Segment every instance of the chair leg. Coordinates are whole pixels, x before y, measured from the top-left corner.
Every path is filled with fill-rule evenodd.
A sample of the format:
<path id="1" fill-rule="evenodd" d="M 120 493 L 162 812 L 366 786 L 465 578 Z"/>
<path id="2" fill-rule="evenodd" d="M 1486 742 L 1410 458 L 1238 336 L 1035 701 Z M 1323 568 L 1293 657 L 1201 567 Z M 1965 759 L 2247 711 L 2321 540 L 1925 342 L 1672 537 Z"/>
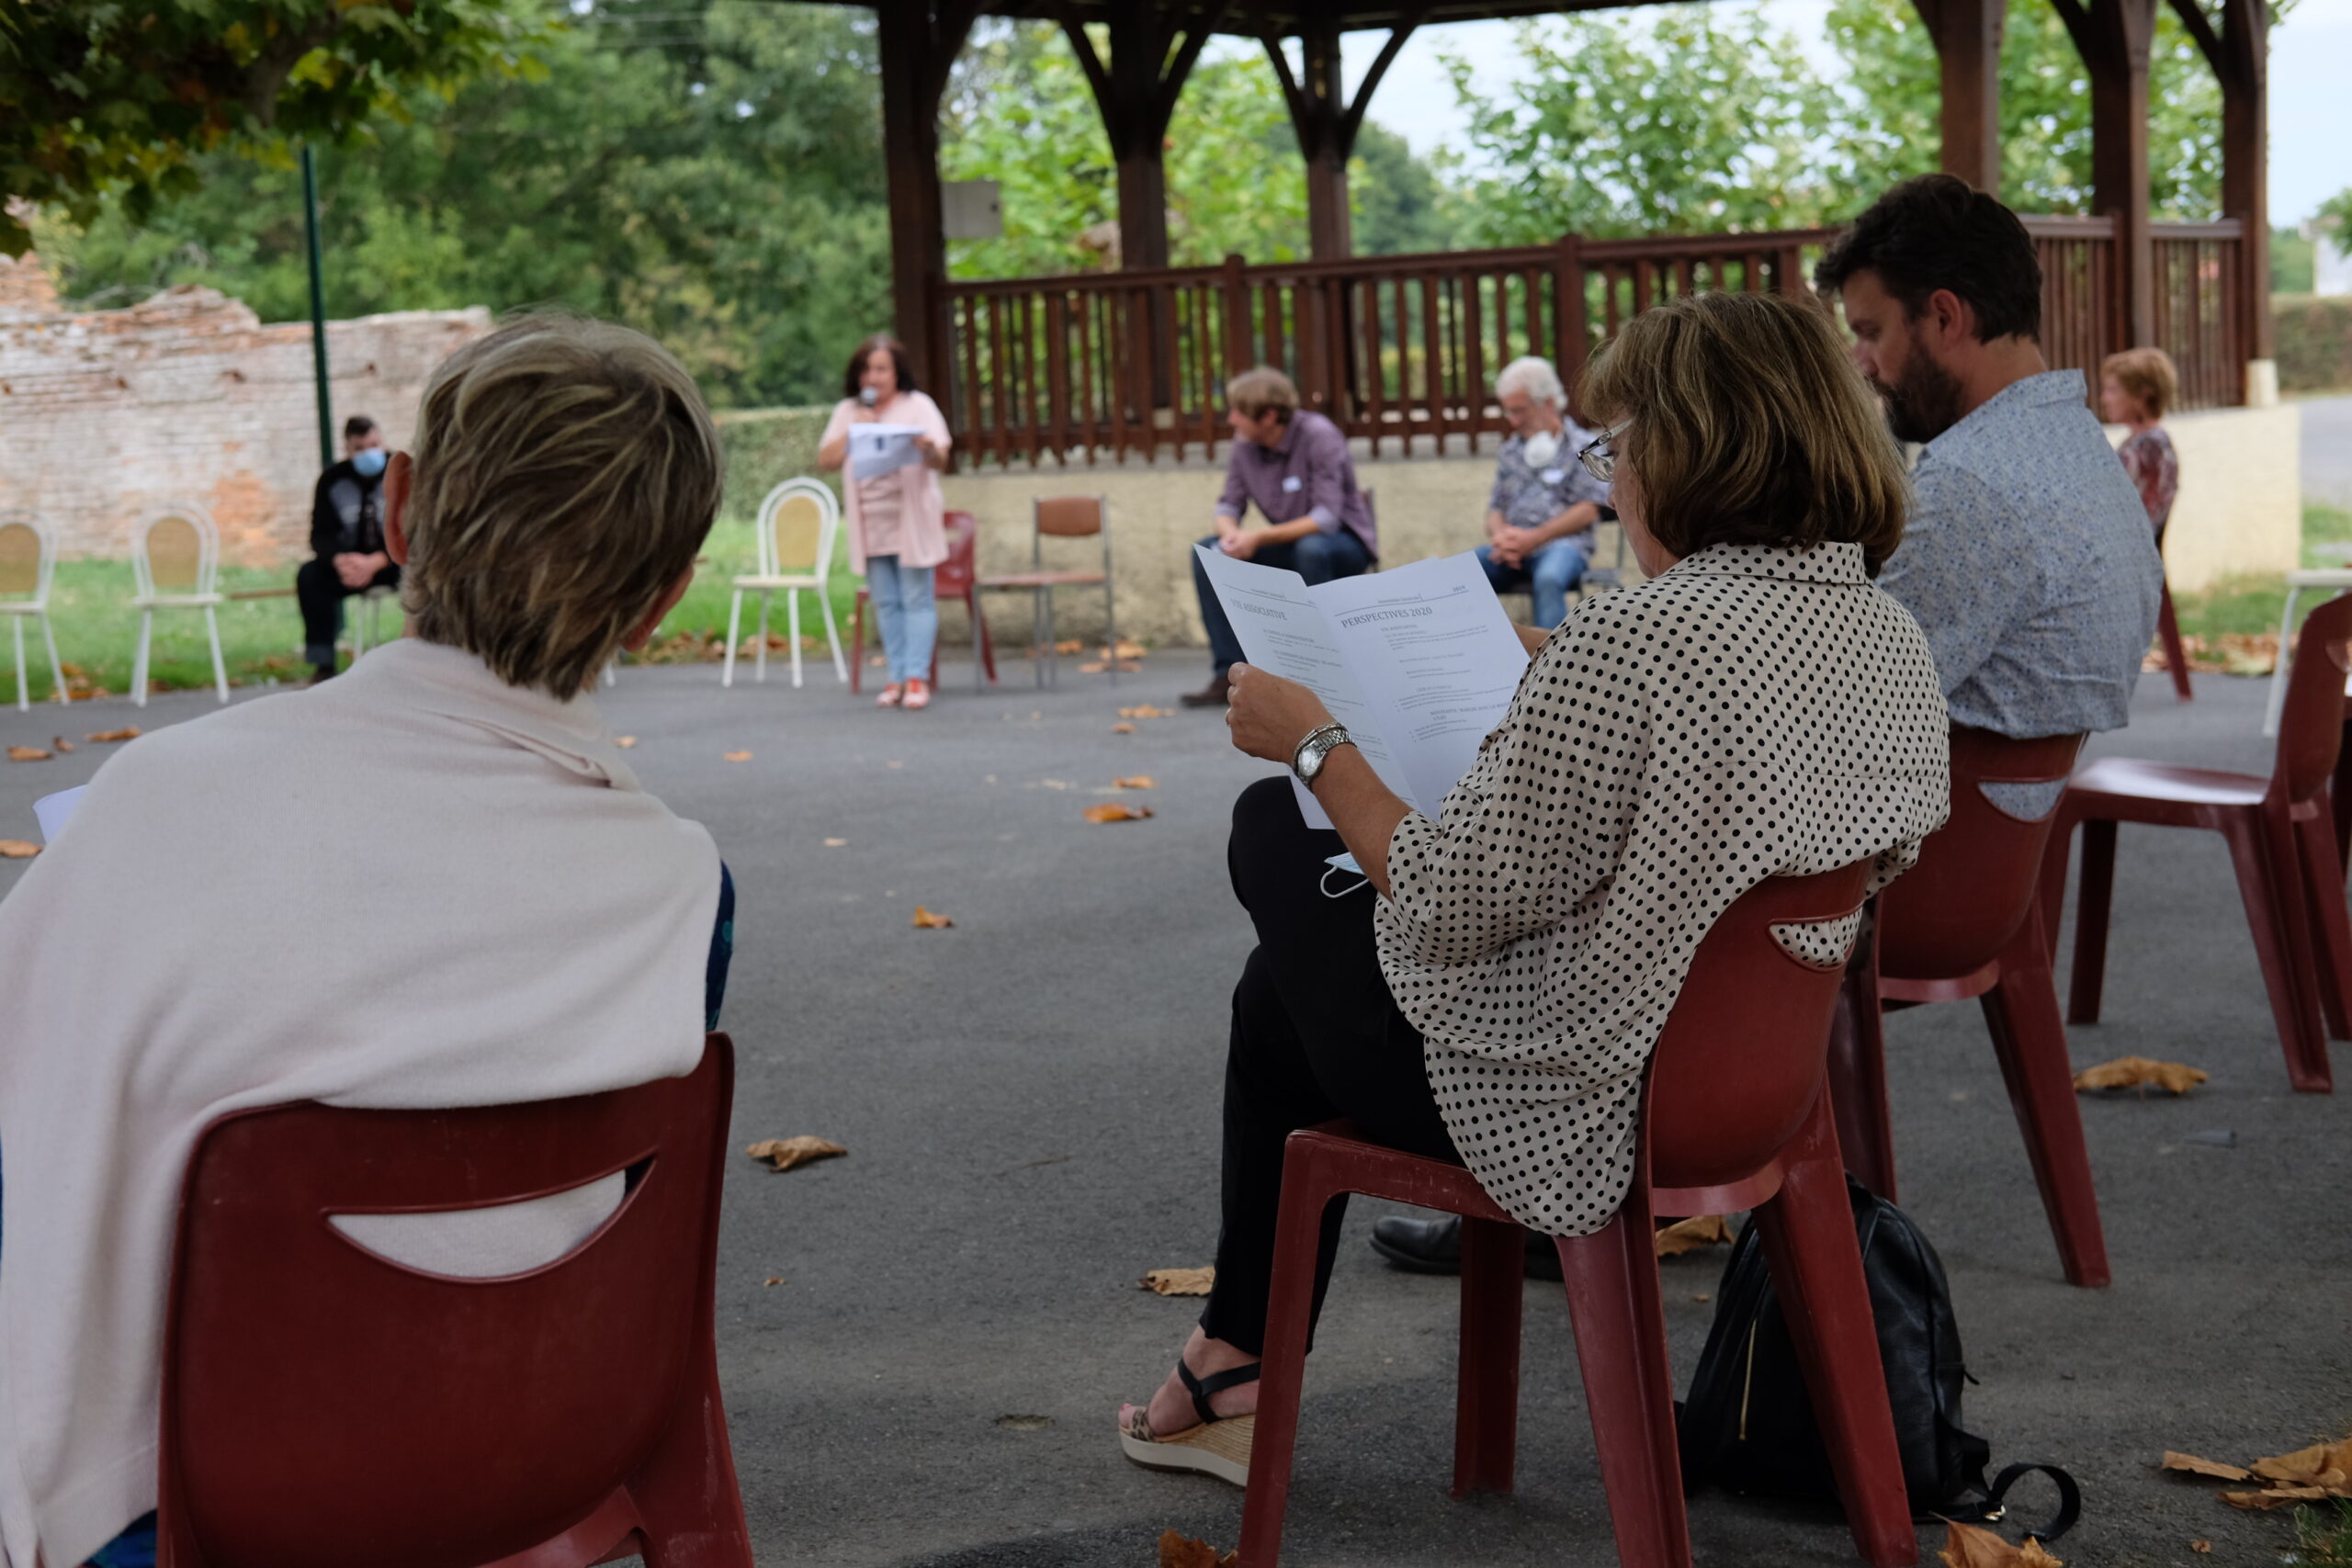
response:
<path id="1" fill-rule="evenodd" d="M 141 629 L 135 655 L 131 694 L 135 705 L 145 706 L 148 699 L 148 676 L 153 613 L 150 608 L 141 611 Z"/>
<path id="2" fill-rule="evenodd" d="M 797 690 L 803 688 L 803 671 L 800 641 L 800 626 L 798 605 L 798 590 L 786 590 L 787 612 L 787 631 L 790 646 L 790 659 L 793 687 Z"/>
<path id="3" fill-rule="evenodd" d="M 1514 1483 L 1525 1239 L 1520 1226 L 1465 1217 L 1463 1222 L 1455 1461 L 1452 1494 L 1458 1497 L 1477 1490 L 1509 1495 Z"/>
<path id="4" fill-rule="evenodd" d="M 767 647 L 772 593 L 770 590 L 763 590 L 761 593 L 755 652 L 755 683 L 764 683 L 767 659 Z"/>
<path id="5" fill-rule="evenodd" d="M 2053 969 L 2057 959 L 2072 840 L 2078 820 L 2069 810 L 2063 795 L 2045 846 L 2038 898 L 2045 943 Z"/>
<path id="6" fill-rule="evenodd" d="M 1867 1189 L 1890 1202 L 1898 1201 L 1881 1010 L 1873 961 L 1848 968 L 1832 1021 L 1827 1063 L 1828 1090 L 1839 1144 L 1848 1170 Z"/>
<path id="7" fill-rule="evenodd" d="M 1315 1274 L 1324 1213 L 1337 1194 L 1325 1180 L 1315 1155 L 1293 1145 L 1286 1154 L 1250 1461 L 1238 1555 L 1244 1568 L 1275 1568 L 1279 1554 L 1296 1438 L 1306 1356 L 1311 1333 Z"/>
<path id="8" fill-rule="evenodd" d="M 207 625 L 219 701 L 225 705 L 230 700 L 230 693 L 215 610 L 211 605 L 206 605 L 203 610 Z"/>
<path id="9" fill-rule="evenodd" d="M 1054 595 L 1049 588 L 1039 593 L 1044 605 L 1045 626 L 1045 644 L 1046 651 L 1046 666 L 1052 688 L 1058 690 L 1058 653 L 1055 618 Z"/>
<path id="10" fill-rule="evenodd" d="M 975 626 L 979 660 L 984 664 L 987 682 L 991 685 L 999 683 L 999 675 L 993 654 L 992 637 L 981 609 L 978 596 L 975 591 L 968 599 Z"/>
<path id="11" fill-rule="evenodd" d="M 753 1560 L 715 1364 L 705 1348 L 700 1395 L 683 1410 L 632 1479 L 628 1490 L 638 1511 L 647 1568 L 752 1568 Z"/>
<path id="12" fill-rule="evenodd" d="M 10 620 L 12 625 L 17 692 L 17 706 L 20 712 L 30 712 L 22 615 L 11 615 Z"/>
<path id="13" fill-rule="evenodd" d="M 2281 618 L 2278 653 L 2270 679 L 2262 733 L 2265 738 L 2275 738 L 2278 732 L 2293 647 L 2294 611 L 2300 589 L 2290 581 L 2288 587 Z"/>
<path id="14" fill-rule="evenodd" d="M 838 633 L 835 615 L 831 608 L 829 588 L 819 590 L 818 597 L 825 626 L 832 660 L 839 681 L 845 682 L 850 679 Z"/>
<path id="15" fill-rule="evenodd" d="M 1119 672 L 1119 645 L 1115 628 L 1115 615 L 1114 599 L 1114 589 L 1106 569 L 1105 595 L 1105 638 L 1109 651 L 1106 661 L 1111 686 L 1116 687 Z"/>
<path id="16" fill-rule="evenodd" d="M 1691 1559 L 1673 1409 L 1673 1395 L 1646 1181 L 1638 1176 L 1623 1207 L 1600 1231 L 1586 1236 L 1555 1238 L 1606 1495 L 1622 1568 L 1688 1568 Z"/>
<path id="17" fill-rule="evenodd" d="M 40 615 L 44 641 L 51 664 L 53 682 L 52 697 L 61 705 L 70 705 L 70 698 L 51 626 L 44 609 Z"/>
<path id="18" fill-rule="evenodd" d="M 2304 981 L 2311 966 L 2298 961 L 2301 924 L 2290 913 L 2300 907 L 2290 896 L 2294 872 L 2291 845 L 2285 859 L 2274 854 L 2264 825 L 2249 813 L 2230 818 L 2222 829 L 2231 849 L 2253 940 L 2286 1057 L 2291 1086 L 2301 1092 L 2331 1092 L 2332 1079 L 2316 1000 Z"/>
<path id="19" fill-rule="evenodd" d="M 724 656 L 722 687 L 731 687 L 737 654 L 743 594 L 741 589 L 736 589 L 732 595 L 727 645 Z"/>
<path id="20" fill-rule="evenodd" d="M 868 590 L 860 587 L 854 600 L 852 640 L 849 680 L 853 695 L 862 694 L 862 674 L 865 660 L 865 613 L 868 599 Z"/>
<path id="21" fill-rule="evenodd" d="M 1797 1138 L 1784 1155 L 1781 1188 L 1754 1216 L 1857 1548 L 1876 1568 L 1893 1568 L 1917 1561 L 1917 1545 L 1880 1358 L 1872 1312 L 1826 1100 L 1817 1102 Z"/>
<path id="22" fill-rule="evenodd" d="M 1033 682 L 1036 688 L 1043 689 L 1045 682 L 1045 661 L 1052 657 L 1051 645 L 1046 641 L 1046 596 L 1043 591 L 1032 591 L 1033 626 Z"/>
<path id="23" fill-rule="evenodd" d="M 1979 998 L 2066 1278 L 2072 1285 L 2093 1288 L 2108 1285 L 2111 1277 L 2063 1023 L 2035 909 L 2001 956 L 1998 984 Z"/>
<path id="24" fill-rule="evenodd" d="M 2325 809 L 2295 823 L 2300 877 L 2313 935 L 2314 980 L 2330 1039 L 2352 1040 L 2352 918 L 2348 919 L 2333 825 Z"/>
<path id="25" fill-rule="evenodd" d="M 2103 977 L 2110 916 L 2117 824 L 2111 820 L 2086 818 L 2082 824 L 2082 859 L 2077 906 L 2077 920 L 2066 1022 L 2074 1024 L 2096 1023 L 2099 1018 L 2103 998 Z"/>
<path id="26" fill-rule="evenodd" d="M 2167 582 L 2161 591 L 2158 628 L 2173 685 L 2178 700 L 2185 702 L 2193 700 L 2188 664 L 2178 628 L 2174 604 Z"/>
<path id="27" fill-rule="evenodd" d="M 2339 882 L 2352 876 L 2352 713 L 2347 713 L 2337 761 L 2330 786 L 2330 803 L 2337 852 Z"/>

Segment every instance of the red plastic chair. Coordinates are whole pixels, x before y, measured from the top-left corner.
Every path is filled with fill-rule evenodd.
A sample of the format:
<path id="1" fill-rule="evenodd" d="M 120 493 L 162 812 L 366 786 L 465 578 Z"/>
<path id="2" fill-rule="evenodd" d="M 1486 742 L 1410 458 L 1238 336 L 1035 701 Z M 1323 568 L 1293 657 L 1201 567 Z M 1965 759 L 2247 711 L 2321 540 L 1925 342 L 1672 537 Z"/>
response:
<path id="1" fill-rule="evenodd" d="M 2131 759 L 2101 759 L 2076 774 L 2062 803 L 2045 874 L 2045 897 L 2053 910 L 2063 896 L 2070 830 L 2079 821 L 2085 838 L 2068 1021 L 2096 1022 L 2100 1012 L 2118 822 L 2218 830 L 2230 848 L 2293 1089 L 2308 1093 L 2333 1090 L 2327 1038 L 2352 1039 L 2352 920 L 2348 920 L 2329 788 L 2342 744 L 2348 640 L 2352 640 L 2352 595 L 2340 595 L 2312 613 L 2300 632 L 2285 699 L 2274 770 L 2268 778 Z"/>
<path id="2" fill-rule="evenodd" d="M 1619 1213 L 1594 1235 L 1556 1238 L 1620 1562 L 1631 1568 L 1690 1562 L 1652 1215 L 1754 1212 L 1861 1556 L 1882 1566 L 1915 1562 L 1917 1550 L 1824 1076 L 1825 1043 L 1842 965 L 1816 968 L 1789 955 L 1770 928 L 1841 919 L 1860 905 L 1866 864 L 1820 875 L 1770 880 L 1737 900 L 1703 940 L 1652 1061 L 1634 1183 Z M 1369 1144 L 1337 1123 L 1294 1134 L 1287 1142 L 1273 1280 L 1239 1556 L 1244 1568 L 1275 1568 L 1289 1490 L 1321 1218 L 1332 1200 L 1356 1192 L 1464 1215 L 1454 1493 L 1511 1490 L 1515 1460 L 1523 1232 L 1463 1168 Z"/>
<path id="3" fill-rule="evenodd" d="M 976 691 L 998 681 L 991 639 L 978 603 L 975 560 L 977 521 L 968 512 L 952 511 L 944 513 L 949 555 L 935 570 L 933 586 L 935 603 L 960 599 L 967 608 L 973 629 Z M 861 694 L 865 647 L 864 635 L 869 590 L 862 584 L 856 593 L 853 615 L 852 693 Z M 933 688 L 937 688 L 938 647 L 935 639 L 929 677 Z"/>
<path id="4" fill-rule="evenodd" d="M 1832 1036 L 1830 1074 L 1841 1146 L 1856 1179 L 1892 1202 L 1897 1195 L 1880 1012 L 1922 1004 L 1973 998 L 1980 1002 L 2067 1280 L 2076 1286 L 2104 1287 L 2111 1278 L 2038 896 L 2044 856 L 2057 817 L 2056 802 L 2038 818 L 2016 818 L 1986 795 L 1985 784 L 2052 784 L 2068 778 L 2084 739 L 2080 734 L 2018 740 L 1959 726 L 1951 731 L 1951 816 L 1924 844 L 1919 863 L 1878 897 L 1875 969 L 1849 978 L 1848 1014 Z"/>
<path id="5" fill-rule="evenodd" d="M 540 1103 L 439 1111 L 359 1111 L 299 1103 L 224 1116 L 202 1134 L 183 1189 L 164 1359 L 158 1534 L 164 1568 L 575 1568 L 640 1550 L 650 1568 L 748 1568 L 752 1561 L 728 1436 L 713 1348 L 713 1278 L 733 1051 L 717 1033 L 693 1075 L 606 1093 Z M 365 1248 L 329 1224 L 331 1213 L 469 1210 L 545 1195 L 626 1169 L 631 1178 L 622 1206 L 590 1238 L 563 1258 L 519 1276 L 463 1280 L 417 1271 Z"/>
<path id="6" fill-rule="evenodd" d="M 2167 670 L 2178 701 L 2186 702 L 2193 700 L 2188 662 L 2179 630 L 2167 578 L 2161 590 L 2158 626 L 2159 638 L 2165 654 Z"/>

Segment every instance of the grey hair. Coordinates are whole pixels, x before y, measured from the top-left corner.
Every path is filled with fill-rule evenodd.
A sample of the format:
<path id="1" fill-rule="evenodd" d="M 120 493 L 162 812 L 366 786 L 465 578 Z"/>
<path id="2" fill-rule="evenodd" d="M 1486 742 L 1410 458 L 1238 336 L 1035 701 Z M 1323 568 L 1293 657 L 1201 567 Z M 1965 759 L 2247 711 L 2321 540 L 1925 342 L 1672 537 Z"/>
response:
<path id="1" fill-rule="evenodd" d="M 1498 374 L 1496 382 L 1496 393 L 1498 399 L 1515 389 L 1522 391 L 1535 403 L 1548 403 L 1556 409 L 1565 410 L 1566 402 L 1565 387 L 1554 367 L 1543 357 L 1530 355 L 1514 360 Z"/>

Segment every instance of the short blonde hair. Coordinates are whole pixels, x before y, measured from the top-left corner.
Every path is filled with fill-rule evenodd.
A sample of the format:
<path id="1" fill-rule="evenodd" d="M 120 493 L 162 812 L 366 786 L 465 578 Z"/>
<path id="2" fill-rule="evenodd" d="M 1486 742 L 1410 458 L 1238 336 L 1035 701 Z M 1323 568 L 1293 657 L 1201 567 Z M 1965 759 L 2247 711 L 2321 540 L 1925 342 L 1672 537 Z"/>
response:
<path id="1" fill-rule="evenodd" d="M 692 564 L 718 513 L 724 468 L 718 437 L 693 378 L 651 338 L 616 324 L 555 313 L 532 313 L 455 352 L 435 369 L 423 396 L 415 428 L 413 481 L 403 524 L 409 548 L 401 601 L 418 637 L 474 652 L 510 685 L 543 688 L 566 701 L 588 690 L 625 640 Z"/>
<path id="2" fill-rule="evenodd" d="M 1872 577 L 1900 542 L 1905 513 L 1905 479 L 1900 455 L 1877 404 L 1844 351 L 1825 309 L 1812 299 L 1770 293 L 1720 292 L 1679 297 L 1633 318 L 1588 366 L 1581 385 L 1581 405 L 1603 423 L 1627 425 L 1614 444 L 1639 487 L 1646 529 L 1679 558 L 1717 543 L 1755 543 L 1804 550 L 1826 542 L 1858 542 Z"/>
<path id="3" fill-rule="evenodd" d="M 1228 405 L 1250 419 L 1260 418 L 1269 412 L 1280 411 L 1286 424 L 1301 405 L 1298 390 L 1290 378 L 1280 369 L 1260 365 L 1232 378 L 1226 386 Z"/>
<path id="4" fill-rule="evenodd" d="M 2126 350 L 2109 355 L 2101 364 L 2101 378 L 2113 378 L 2127 394 L 2140 400 L 2154 418 L 2162 418 L 2177 394 L 2177 374 L 2174 362 L 2162 348 L 2143 347 Z"/>

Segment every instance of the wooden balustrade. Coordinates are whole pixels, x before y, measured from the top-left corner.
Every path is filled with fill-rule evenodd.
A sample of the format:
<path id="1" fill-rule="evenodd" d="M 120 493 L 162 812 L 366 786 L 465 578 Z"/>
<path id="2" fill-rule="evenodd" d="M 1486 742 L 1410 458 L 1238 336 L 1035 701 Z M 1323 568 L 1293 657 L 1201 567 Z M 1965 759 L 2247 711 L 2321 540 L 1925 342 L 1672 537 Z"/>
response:
<path id="1" fill-rule="evenodd" d="M 1802 291 L 1831 230 L 1584 242 L 1572 236 L 1551 245 L 1398 256 L 1147 270 L 949 284 L 945 300 L 954 364 L 946 410 L 963 459 L 1000 463 L 1118 459 L 1193 448 L 1211 455 L 1227 436 L 1222 390 L 1230 375 L 1257 363 L 1283 367 L 1299 386 L 1303 401 L 1378 451 L 1505 429 L 1490 391 L 1496 372 L 1528 353 L 1552 359 L 1571 386 L 1590 348 L 1650 304 L 1686 293 L 1724 288 Z M 2241 398 L 2239 228 L 2233 223 L 2156 226 L 2159 340 L 2182 367 L 2182 407 L 2232 404 Z M 2114 224 L 2106 218 L 2027 218 L 2044 273 L 2042 348 L 2053 367 L 2095 370 L 2122 343 Z"/>

